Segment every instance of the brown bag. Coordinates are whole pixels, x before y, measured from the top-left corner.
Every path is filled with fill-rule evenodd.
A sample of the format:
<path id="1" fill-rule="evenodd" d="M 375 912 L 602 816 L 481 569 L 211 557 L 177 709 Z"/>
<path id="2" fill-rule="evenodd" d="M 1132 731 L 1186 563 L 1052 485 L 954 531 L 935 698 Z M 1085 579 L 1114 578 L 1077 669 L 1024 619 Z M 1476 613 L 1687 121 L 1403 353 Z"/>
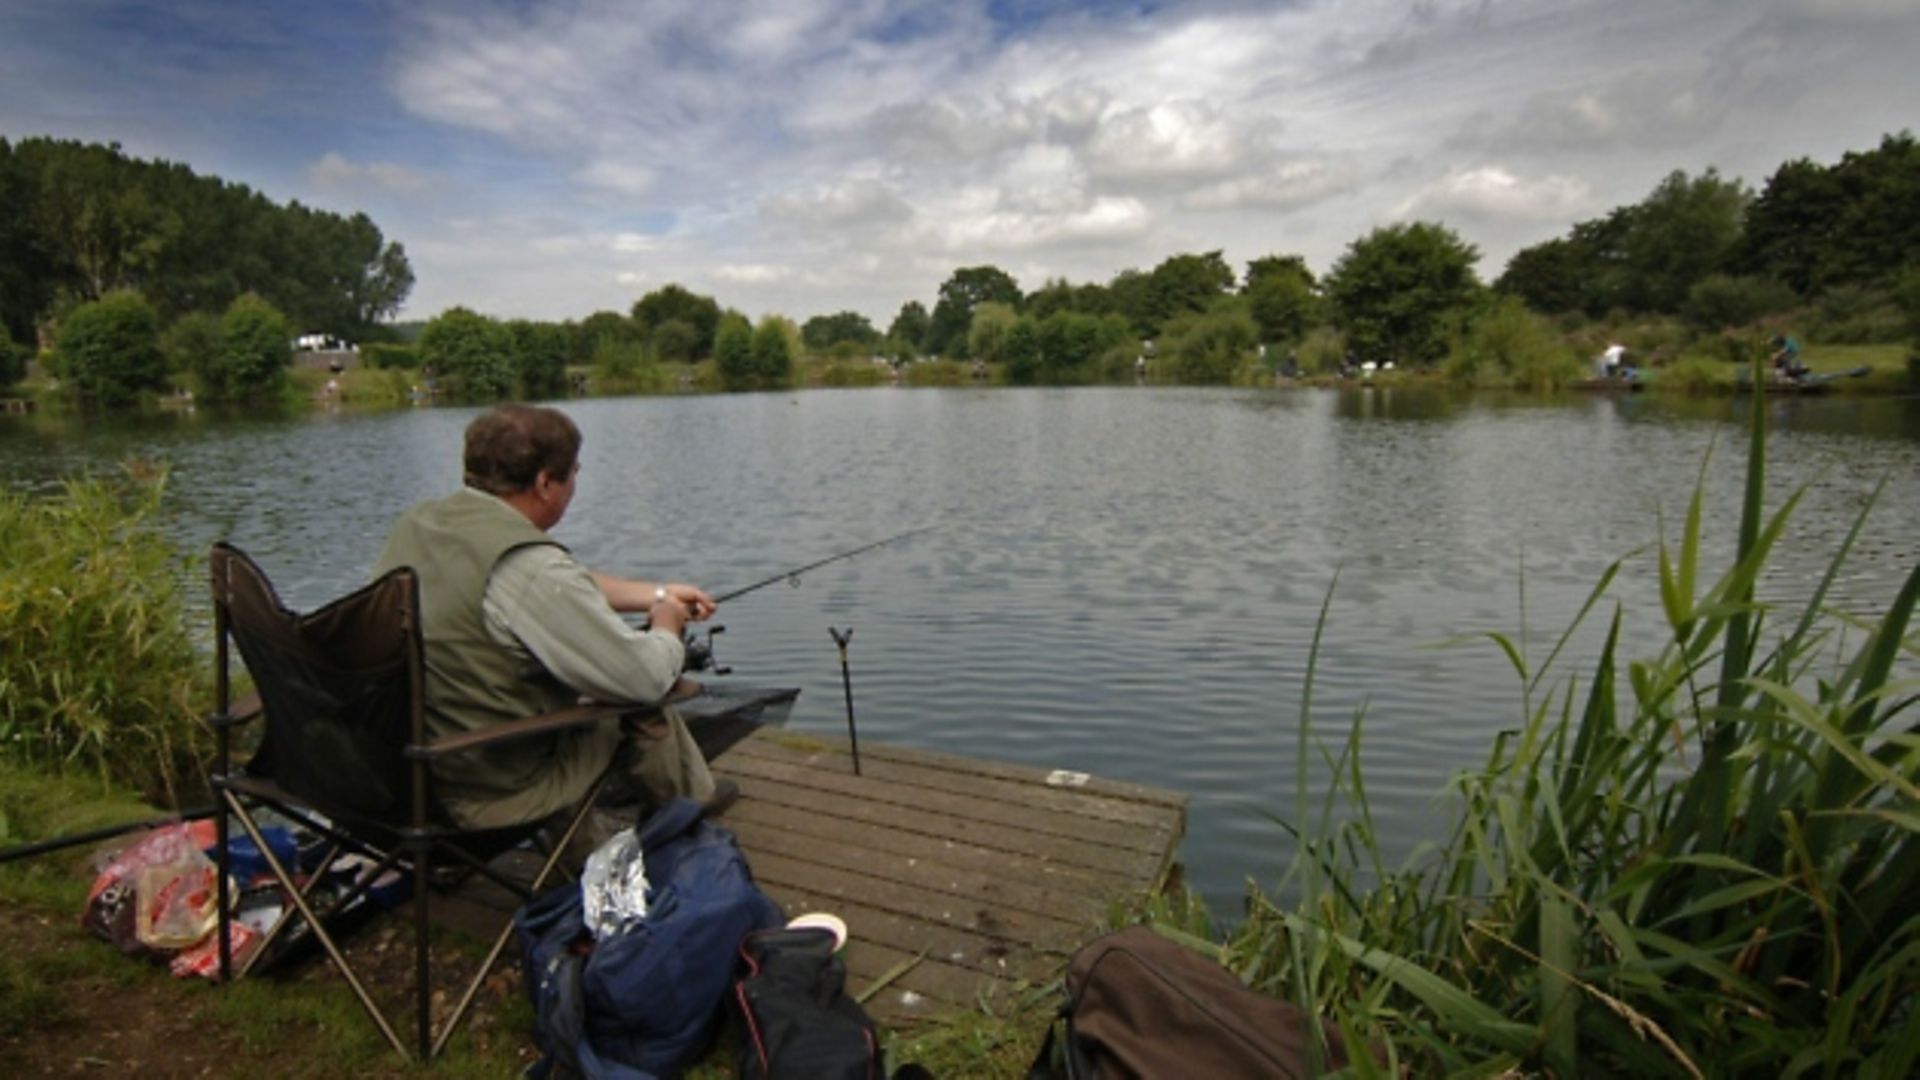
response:
<path id="1" fill-rule="evenodd" d="M 1066 1035 L 1061 1062 L 1054 1062 L 1054 1030 L 1050 1030 L 1029 1080 L 1052 1078 L 1116 1080 L 1205 1077 L 1252 1077 L 1307 1078 L 1314 1076 L 1307 1013 L 1295 1005 L 1250 991 L 1227 969 L 1144 926 L 1134 926 L 1095 940 L 1075 953 L 1067 971 Z M 1335 1026 L 1323 1023 L 1328 1049 L 1325 1070 L 1337 1070 L 1348 1063 L 1344 1041 Z"/>

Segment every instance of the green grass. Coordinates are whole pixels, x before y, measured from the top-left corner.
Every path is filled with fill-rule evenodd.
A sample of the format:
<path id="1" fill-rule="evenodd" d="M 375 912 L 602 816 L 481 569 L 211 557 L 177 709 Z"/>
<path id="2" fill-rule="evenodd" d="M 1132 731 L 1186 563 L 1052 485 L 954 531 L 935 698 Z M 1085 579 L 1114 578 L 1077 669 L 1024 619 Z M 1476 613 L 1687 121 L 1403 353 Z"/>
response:
<path id="1" fill-rule="evenodd" d="M 1805 364 L 1816 374 L 1843 372 L 1864 366 L 1870 369 L 1866 376 L 1837 380 L 1833 385 L 1836 390 L 1847 393 L 1886 394 L 1916 390 L 1908 359 L 1920 352 L 1916 347 L 1897 344 L 1821 344 L 1804 346 L 1802 352 Z"/>
<path id="2" fill-rule="evenodd" d="M 0 491 L 0 660 L 0 761 L 26 762 L 44 771 L 86 773 L 174 801 L 175 777 L 192 776 L 206 737 L 195 711 L 206 703 L 207 666 L 193 648 L 179 592 L 178 555 L 154 524 L 165 482 L 164 471 L 131 462 L 122 478 L 68 481 L 54 497 Z"/>
<path id="3" fill-rule="evenodd" d="M 1910 1076 L 1920 1060 L 1920 910 L 1910 900 L 1920 882 L 1920 744 L 1911 715 L 1919 684 L 1900 673 L 1920 652 L 1908 624 L 1920 592 L 1920 566 L 1883 613 L 1855 618 L 1828 611 L 1825 600 L 1861 524 L 1830 554 L 1828 575 L 1803 606 L 1784 611 L 1758 598 L 1754 586 L 1798 498 L 1765 511 L 1765 406 L 1756 398 L 1737 557 L 1715 577 L 1700 565 L 1703 502 L 1697 489 L 1677 537 L 1662 532 L 1657 547 L 1665 636 L 1638 649 L 1622 639 L 1623 611 L 1613 606 L 1605 646 L 1581 674 L 1561 672 L 1575 626 L 1606 609 L 1616 563 L 1548 656 L 1529 655 L 1522 635 L 1484 634 L 1511 662 L 1516 682 L 1514 726 L 1496 739 L 1483 766 L 1454 778 L 1455 821 L 1446 843 L 1402 867 L 1382 861 L 1360 766 L 1364 714 L 1329 746 L 1313 736 L 1311 695 L 1318 636 L 1301 700 L 1295 806 L 1281 824 L 1297 839 L 1296 859 L 1280 890 L 1251 896 L 1247 919 L 1223 946 L 1223 957 L 1251 986 L 1302 1002 L 1417 1075 L 1621 1075 Z M 1308 757 L 1326 762 L 1336 781 L 1321 801 L 1308 798 Z"/>

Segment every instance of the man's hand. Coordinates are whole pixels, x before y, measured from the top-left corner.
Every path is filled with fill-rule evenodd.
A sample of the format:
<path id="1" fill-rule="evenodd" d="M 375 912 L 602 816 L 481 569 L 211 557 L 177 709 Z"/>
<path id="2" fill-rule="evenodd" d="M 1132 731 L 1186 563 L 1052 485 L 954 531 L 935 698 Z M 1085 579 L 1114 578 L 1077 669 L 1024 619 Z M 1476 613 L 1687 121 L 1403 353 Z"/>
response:
<path id="1" fill-rule="evenodd" d="M 691 619 L 691 612 L 670 593 L 666 598 L 656 598 L 647 609 L 648 621 L 650 629 L 663 631 L 678 636 L 682 634 L 685 626 Z"/>
<path id="2" fill-rule="evenodd" d="M 684 609 L 691 621 L 699 622 L 710 618 L 717 609 L 717 605 L 706 591 L 694 585 L 681 583 L 669 583 L 661 586 L 671 600 L 676 602 Z"/>

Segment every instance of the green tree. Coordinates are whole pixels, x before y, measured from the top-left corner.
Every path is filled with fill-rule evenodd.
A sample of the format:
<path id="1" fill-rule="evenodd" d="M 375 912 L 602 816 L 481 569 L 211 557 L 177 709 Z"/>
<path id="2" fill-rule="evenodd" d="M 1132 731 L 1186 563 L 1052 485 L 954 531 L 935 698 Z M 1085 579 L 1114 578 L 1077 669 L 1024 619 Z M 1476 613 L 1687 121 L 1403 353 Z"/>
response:
<path id="1" fill-rule="evenodd" d="M 1167 325 L 1167 349 L 1174 377 L 1182 382 L 1217 383 L 1229 381 L 1243 359 L 1257 344 L 1258 328 L 1243 303 L 1222 302 L 1203 314 L 1185 314 Z"/>
<path id="2" fill-rule="evenodd" d="M 1779 278 L 1807 297 L 1840 285 L 1882 285 L 1908 265 L 1920 264 L 1920 144 L 1910 132 L 1884 136 L 1875 150 L 1846 153 L 1834 166 L 1822 166 L 1803 158 L 1781 165 L 1746 211 L 1739 262 L 1750 273 Z"/>
<path id="3" fill-rule="evenodd" d="M 1519 297 L 1533 310 L 1549 313 L 1559 313 L 1580 310 L 1585 306 L 1587 278 L 1591 268 L 1591 255 L 1571 238 L 1556 238 L 1521 250 L 1512 257 L 1493 288 L 1502 293 Z"/>
<path id="4" fill-rule="evenodd" d="M 421 336 L 419 347 L 422 362 L 443 380 L 454 397 L 471 400 L 496 400 L 510 396 L 516 386 L 515 349 L 511 334 L 499 323 L 463 307 L 454 307 L 443 312 L 428 323 Z"/>
<path id="5" fill-rule="evenodd" d="M 974 310 L 968 336 L 968 356 L 987 363 L 1004 363 L 1006 359 L 1006 341 L 1008 333 L 1019 317 L 1009 305 L 989 301 L 978 305 Z"/>
<path id="6" fill-rule="evenodd" d="M 1784 311 L 1793 306 L 1796 298 L 1791 288 L 1780 282 L 1764 278 L 1714 274 L 1700 280 L 1691 287 L 1684 312 L 1688 321 L 1701 330 L 1714 331 L 1745 326 L 1766 315 Z"/>
<path id="7" fill-rule="evenodd" d="M 1200 313 L 1208 310 L 1215 300 L 1233 290 L 1234 274 L 1219 250 L 1200 254 L 1178 254 L 1163 260 L 1150 274 L 1146 291 L 1147 315 L 1151 325 L 1149 336 L 1156 334 L 1167 322 L 1181 315 Z"/>
<path id="8" fill-rule="evenodd" d="M 1152 338 L 1158 329 L 1158 322 L 1154 315 L 1151 293 L 1151 276 L 1136 269 L 1127 269 L 1115 275 L 1105 288 L 1114 310 L 1130 320 L 1137 336 L 1142 339 Z"/>
<path id="9" fill-rule="evenodd" d="M 842 342 L 865 346 L 878 342 L 881 336 L 864 315 L 851 311 L 843 311 L 832 315 L 810 317 L 801 328 L 802 338 L 808 348 L 817 351 L 825 351 Z"/>
<path id="10" fill-rule="evenodd" d="M 638 343 L 645 337 L 643 331 L 627 316 L 611 311 L 599 311 L 590 315 L 576 326 L 572 352 L 569 359 L 576 363 L 586 363 L 591 361 L 603 342 Z"/>
<path id="11" fill-rule="evenodd" d="M 777 315 L 767 315 L 754 329 L 751 341 L 751 365 L 754 377 L 763 385 L 780 385 L 790 380 L 796 351 L 795 343 L 797 331 L 789 320 Z"/>
<path id="12" fill-rule="evenodd" d="M 652 327 L 651 338 L 655 351 L 662 361 L 683 363 L 692 362 L 711 352 L 710 338 L 704 344 L 701 330 L 693 324 L 678 318 L 669 318 Z"/>
<path id="13" fill-rule="evenodd" d="M 1002 347 L 1006 376 L 1009 381 L 1017 383 L 1030 383 L 1040 375 L 1042 362 L 1039 322 L 1030 315 L 1021 315 L 1007 330 Z"/>
<path id="14" fill-rule="evenodd" d="M 1315 318 L 1317 303 L 1314 277 L 1299 255 L 1284 256 L 1269 256 L 1249 262 L 1246 280 L 1241 293 L 1264 341 L 1271 342 L 1300 341 Z"/>
<path id="15" fill-rule="evenodd" d="M 3 326 L 0 326 L 0 389 L 10 388 L 24 377 L 30 353 L 26 347 L 15 342 Z"/>
<path id="16" fill-rule="evenodd" d="M 938 300 L 931 316 L 925 347 L 928 353 L 964 357 L 973 311 L 980 303 L 997 302 L 1018 310 L 1023 296 L 1017 281 L 997 266 L 983 265 L 958 269 L 941 286 Z"/>
<path id="17" fill-rule="evenodd" d="M 200 373 L 215 362 L 215 358 L 221 347 L 221 317 L 211 312 L 193 311 L 180 316 L 162 335 L 162 348 L 170 371 Z"/>
<path id="18" fill-rule="evenodd" d="M 1623 306 L 1636 310 L 1676 313 L 1685 305 L 1690 289 L 1697 282 L 1727 265 L 1740 242 L 1742 219 L 1751 195 L 1738 179 L 1723 179 L 1710 167 L 1702 175 L 1690 178 L 1682 170 L 1671 173 L 1632 211 L 1625 252 L 1626 286 L 1622 291 Z"/>
<path id="19" fill-rule="evenodd" d="M 717 325 L 714 355 L 717 369 L 726 385 L 737 387 L 749 384 L 755 375 L 753 348 L 754 331 L 746 316 L 728 310 Z"/>
<path id="20" fill-rule="evenodd" d="M 250 398 L 278 393 L 286 384 L 291 334 L 284 316 L 266 300 L 248 293 L 234 300 L 220 321 L 220 343 L 211 363 L 199 371 L 206 391 L 213 398 L 223 400 Z"/>
<path id="21" fill-rule="evenodd" d="M 1062 382 L 1081 380 L 1092 376 L 1095 362 L 1110 343 L 1107 339 L 1106 325 L 1099 316 L 1061 309 L 1039 321 L 1037 337 L 1040 355 L 1039 376 L 1043 381 Z"/>
<path id="22" fill-rule="evenodd" d="M 166 363 L 158 342 L 158 317 L 152 306 L 135 291 L 117 291 L 75 307 L 60 323 L 56 344 L 62 367 L 84 403 L 111 407 L 128 403 L 141 391 L 161 389 L 165 381 Z"/>
<path id="23" fill-rule="evenodd" d="M 1338 325 L 1363 358 L 1400 363 L 1431 363 L 1445 354 L 1447 320 L 1469 308 L 1482 289 L 1473 269 L 1478 252 L 1445 226 L 1424 221 L 1378 228 L 1350 245 L 1323 282 Z"/>
<path id="24" fill-rule="evenodd" d="M 564 392 L 566 380 L 565 368 L 571 347 L 571 337 L 567 328 L 554 323 L 525 320 L 512 320 L 505 325 L 513 346 L 513 361 L 522 394 L 529 398 L 545 398 L 558 396 Z"/>
<path id="25" fill-rule="evenodd" d="M 922 349 L 930 327 L 930 317 L 924 305 L 917 301 L 907 301 L 901 307 L 888 329 L 887 337 L 904 344 L 915 356 Z"/>
<path id="26" fill-rule="evenodd" d="M 632 306 L 631 318 L 641 337 L 653 339 L 662 359 L 692 361 L 712 355 L 721 309 L 713 298 L 695 293 L 677 284 L 668 284 L 645 295 Z M 678 322 L 692 331 L 691 345 L 685 344 L 683 328 L 668 332 L 674 336 L 672 354 L 658 336 L 660 328 L 670 322 Z"/>

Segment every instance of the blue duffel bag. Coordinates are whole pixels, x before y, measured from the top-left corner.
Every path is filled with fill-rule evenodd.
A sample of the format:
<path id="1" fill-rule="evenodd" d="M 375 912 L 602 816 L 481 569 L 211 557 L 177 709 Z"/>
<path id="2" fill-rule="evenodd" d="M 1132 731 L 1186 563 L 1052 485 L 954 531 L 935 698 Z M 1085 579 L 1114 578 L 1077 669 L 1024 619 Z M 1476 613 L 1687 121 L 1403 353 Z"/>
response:
<path id="1" fill-rule="evenodd" d="M 735 969 L 740 941 L 752 931 L 782 924 L 781 910 L 754 884 L 749 869 L 730 832 L 702 818 L 699 803 L 678 798 L 650 816 L 639 832 L 649 890 L 646 917 L 625 931 L 596 942 L 585 926 L 581 889 L 576 883 L 543 894 L 516 913 L 515 922 L 526 960 L 527 983 L 536 1011 L 536 1037 L 545 1055 L 527 1074 L 537 1079 L 574 1072 L 596 1080 L 647 1080 L 677 1076 L 710 1045 Z"/>

